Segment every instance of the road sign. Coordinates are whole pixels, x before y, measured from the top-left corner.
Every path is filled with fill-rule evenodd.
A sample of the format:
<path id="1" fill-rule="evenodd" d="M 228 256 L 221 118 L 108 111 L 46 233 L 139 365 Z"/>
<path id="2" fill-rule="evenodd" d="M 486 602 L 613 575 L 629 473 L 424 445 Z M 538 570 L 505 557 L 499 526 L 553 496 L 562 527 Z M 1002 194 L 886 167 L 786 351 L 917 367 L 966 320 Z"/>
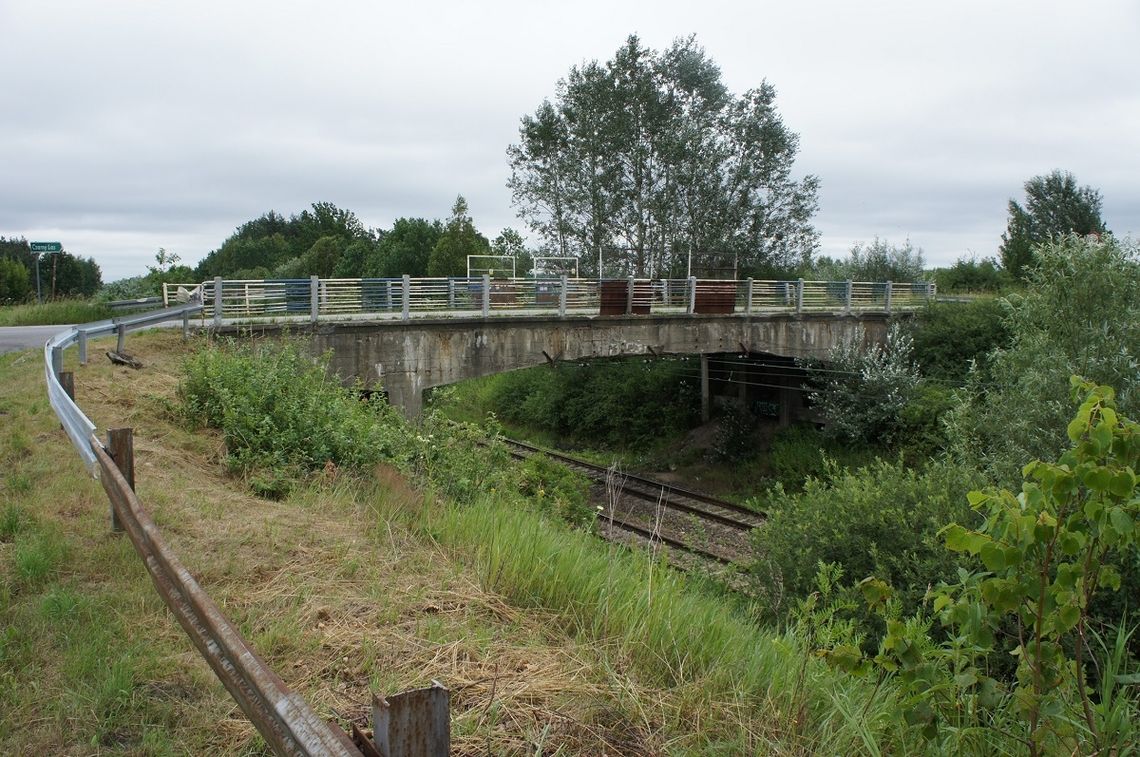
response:
<path id="1" fill-rule="evenodd" d="M 62 244 L 59 242 L 30 242 L 30 248 L 32 252 L 58 253 L 62 251 Z"/>

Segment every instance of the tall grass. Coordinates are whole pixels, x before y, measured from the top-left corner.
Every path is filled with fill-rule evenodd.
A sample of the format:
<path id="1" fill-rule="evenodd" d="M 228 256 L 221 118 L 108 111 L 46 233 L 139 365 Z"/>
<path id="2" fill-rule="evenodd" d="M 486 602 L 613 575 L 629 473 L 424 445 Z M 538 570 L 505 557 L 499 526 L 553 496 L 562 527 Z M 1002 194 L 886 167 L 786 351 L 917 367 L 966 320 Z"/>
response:
<path id="1" fill-rule="evenodd" d="M 0 327 L 66 324 L 76 324 L 106 319 L 112 316 L 112 310 L 104 304 L 85 301 L 64 299 L 35 304 L 8 306 L 0 307 Z"/>

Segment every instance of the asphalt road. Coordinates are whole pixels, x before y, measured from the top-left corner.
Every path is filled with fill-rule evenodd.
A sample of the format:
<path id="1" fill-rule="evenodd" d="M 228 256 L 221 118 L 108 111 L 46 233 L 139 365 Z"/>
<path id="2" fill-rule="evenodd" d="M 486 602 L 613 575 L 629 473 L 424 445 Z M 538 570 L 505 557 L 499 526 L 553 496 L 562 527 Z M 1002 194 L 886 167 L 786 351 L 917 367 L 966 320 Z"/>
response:
<path id="1" fill-rule="evenodd" d="M 67 329 L 69 325 L 48 325 L 42 326 L 0 327 L 0 354 L 20 350 L 32 348 L 38 348 L 42 349 L 47 339 L 54 334 Z"/>

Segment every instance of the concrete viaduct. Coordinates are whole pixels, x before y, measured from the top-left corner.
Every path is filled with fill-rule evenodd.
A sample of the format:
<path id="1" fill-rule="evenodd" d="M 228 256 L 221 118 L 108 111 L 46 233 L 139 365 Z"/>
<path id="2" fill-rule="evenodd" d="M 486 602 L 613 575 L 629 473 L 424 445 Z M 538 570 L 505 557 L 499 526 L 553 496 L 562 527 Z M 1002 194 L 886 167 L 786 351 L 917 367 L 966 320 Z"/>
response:
<path id="1" fill-rule="evenodd" d="M 401 407 L 408 418 L 417 418 L 422 409 L 423 390 L 482 376 L 561 361 L 620 356 L 701 355 L 703 414 L 709 416 L 708 356 L 720 353 L 761 353 L 789 358 L 824 357 L 836 343 L 854 338 L 861 328 L 866 342 L 884 342 L 890 317 L 883 313 L 835 314 L 819 313 L 703 315 L 697 314 L 572 317 L 536 316 L 481 318 L 447 318 L 320 323 L 308 326 L 272 324 L 222 327 L 219 331 L 270 336 L 285 329 L 292 334 L 309 335 L 314 354 L 331 352 L 331 369 L 345 381 L 361 380 L 367 387 L 383 387 L 393 406 Z"/>

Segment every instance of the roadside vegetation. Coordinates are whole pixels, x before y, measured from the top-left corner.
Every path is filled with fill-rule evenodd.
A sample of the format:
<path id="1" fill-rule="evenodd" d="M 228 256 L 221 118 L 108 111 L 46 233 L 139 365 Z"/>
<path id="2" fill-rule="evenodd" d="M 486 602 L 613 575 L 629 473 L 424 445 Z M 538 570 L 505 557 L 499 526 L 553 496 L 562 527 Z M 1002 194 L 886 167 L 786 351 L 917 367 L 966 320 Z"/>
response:
<path id="1" fill-rule="evenodd" d="M 112 311 L 105 305 L 82 300 L 57 300 L 36 304 L 23 304 L 0 307 L 0 327 L 86 323 L 111 317 Z"/>

